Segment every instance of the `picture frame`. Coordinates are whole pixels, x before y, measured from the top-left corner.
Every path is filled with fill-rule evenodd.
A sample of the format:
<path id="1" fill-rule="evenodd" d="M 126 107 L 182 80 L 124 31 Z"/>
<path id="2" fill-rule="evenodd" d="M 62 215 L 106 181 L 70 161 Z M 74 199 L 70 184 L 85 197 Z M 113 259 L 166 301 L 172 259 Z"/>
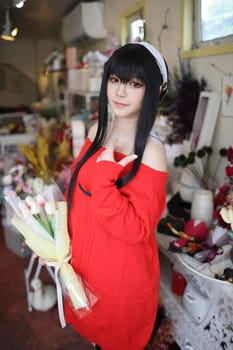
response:
<path id="1" fill-rule="evenodd" d="M 221 100 L 218 94 L 214 92 L 210 92 L 202 91 L 200 94 L 195 114 L 192 131 L 190 139 L 190 149 L 193 151 L 200 148 L 205 145 L 206 147 L 211 145 L 214 132 L 220 108 L 220 102 Z"/>
<path id="2" fill-rule="evenodd" d="M 230 73 L 223 76 L 222 101 L 222 112 L 223 116 L 229 117 L 233 117 L 233 74 L 230 74 Z"/>

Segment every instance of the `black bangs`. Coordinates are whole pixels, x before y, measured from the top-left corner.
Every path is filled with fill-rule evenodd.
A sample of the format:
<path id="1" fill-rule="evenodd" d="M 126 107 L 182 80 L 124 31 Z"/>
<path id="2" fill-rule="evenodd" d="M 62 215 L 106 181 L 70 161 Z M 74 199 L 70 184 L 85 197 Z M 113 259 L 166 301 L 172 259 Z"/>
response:
<path id="1" fill-rule="evenodd" d="M 126 83 L 127 82 L 134 78 L 138 79 L 144 83 L 150 89 L 154 89 L 156 85 L 158 89 L 162 82 L 162 78 L 160 70 L 153 55 L 144 47 L 135 43 L 130 43 L 132 44 L 127 44 L 120 48 L 116 50 L 107 62 L 105 72 L 105 79 L 109 78 L 110 74 L 116 74 L 121 81 Z"/>
<path id="2" fill-rule="evenodd" d="M 143 50 L 137 45 L 129 44 L 117 50 L 114 55 L 110 58 L 109 62 L 108 72 L 108 76 L 111 74 L 116 74 L 119 79 L 123 82 L 129 82 L 132 78 L 136 78 L 145 83 L 147 79 L 145 72 L 145 55 Z"/>

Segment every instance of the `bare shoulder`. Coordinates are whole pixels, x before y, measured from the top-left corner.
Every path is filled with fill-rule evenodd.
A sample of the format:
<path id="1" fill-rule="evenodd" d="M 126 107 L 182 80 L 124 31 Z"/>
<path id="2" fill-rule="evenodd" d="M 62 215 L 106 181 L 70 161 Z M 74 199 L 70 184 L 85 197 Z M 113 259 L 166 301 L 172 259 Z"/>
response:
<path id="1" fill-rule="evenodd" d="M 88 138 L 92 141 L 93 141 L 96 135 L 97 131 L 98 124 L 97 122 L 91 126 L 88 132 Z"/>
<path id="2" fill-rule="evenodd" d="M 149 137 L 148 140 L 143 156 L 142 161 L 144 164 L 154 169 L 161 171 L 167 171 L 167 162 L 166 151 L 164 146 L 161 141 L 155 138 Z"/>

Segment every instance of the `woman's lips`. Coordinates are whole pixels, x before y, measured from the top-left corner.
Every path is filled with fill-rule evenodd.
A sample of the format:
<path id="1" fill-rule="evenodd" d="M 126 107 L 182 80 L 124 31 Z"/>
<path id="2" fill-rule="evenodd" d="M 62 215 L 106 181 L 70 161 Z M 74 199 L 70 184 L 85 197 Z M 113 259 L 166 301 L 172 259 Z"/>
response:
<path id="1" fill-rule="evenodd" d="M 113 104 L 117 107 L 121 108 L 122 107 L 127 107 L 128 105 L 124 103 L 116 101 L 114 101 Z"/>

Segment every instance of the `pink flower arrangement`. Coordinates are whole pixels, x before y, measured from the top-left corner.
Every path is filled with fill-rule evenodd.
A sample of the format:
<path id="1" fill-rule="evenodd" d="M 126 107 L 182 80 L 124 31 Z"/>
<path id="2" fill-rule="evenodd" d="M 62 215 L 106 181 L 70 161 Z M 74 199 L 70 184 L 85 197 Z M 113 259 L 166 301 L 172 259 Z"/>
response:
<path id="1" fill-rule="evenodd" d="M 17 164 L 11 168 L 7 174 L 3 176 L 2 181 L 4 187 L 3 192 L 4 195 L 11 193 L 11 195 L 15 194 L 26 195 L 32 192 L 33 188 L 32 189 L 32 185 L 29 181 L 29 176 L 26 171 L 26 167 L 25 166 L 21 164 Z"/>

